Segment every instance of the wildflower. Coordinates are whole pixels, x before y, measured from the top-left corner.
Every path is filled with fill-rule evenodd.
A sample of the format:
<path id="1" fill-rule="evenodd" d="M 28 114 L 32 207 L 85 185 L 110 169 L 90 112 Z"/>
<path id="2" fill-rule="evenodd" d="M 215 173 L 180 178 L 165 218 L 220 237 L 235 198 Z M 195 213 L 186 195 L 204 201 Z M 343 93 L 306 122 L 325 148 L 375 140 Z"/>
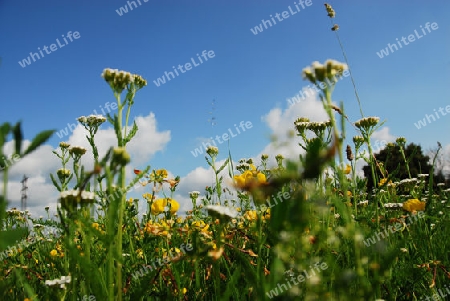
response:
<path id="1" fill-rule="evenodd" d="M 191 191 L 193 192 L 189 192 L 189 197 L 193 199 L 197 199 L 200 194 L 200 192 L 198 191 Z"/>
<path id="2" fill-rule="evenodd" d="M 77 118 L 77 122 L 78 121 L 86 128 L 97 127 L 101 125 L 102 123 L 106 122 L 106 118 L 101 115 L 94 115 L 92 114 L 88 116 L 81 116 Z"/>
<path id="3" fill-rule="evenodd" d="M 209 228 L 209 224 L 207 224 L 202 220 L 198 220 L 200 221 L 195 221 L 190 225 L 193 227 L 196 229 L 197 229 L 204 233 L 207 233 Z"/>
<path id="4" fill-rule="evenodd" d="M 401 147 L 405 145 L 406 143 L 406 138 L 404 137 L 398 137 L 396 140 L 397 145 L 401 146 Z"/>
<path id="5" fill-rule="evenodd" d="M 56 257 L 58 254 L 57 250 L 54 249 L 50 251 L 50 256 L 52 257 Z"/>
<path id="6" fill-rule="evenodd" d="M 256 210 L 248 210 L 250 211 L 246 211 L 244 215 L 244 218 L 250 221 L 254 221 L 257 220 L 257 214 Z"/>
<path id="7" fill-rule="evenodd" d="M 126 88 L 135 91 L 140 89 L 147 85 L 147 81 L 139 75 L 130 73 L 125 71 L 121 71 L 114 69 L 106 68 L 101 75 L 110 86 L 115 92 L 120 93 Z"/>
<path id="8" fill-rule="evenodd" d="M 71 170 L 63 168 L 61 168 L 57 170 L 57 175 L 59 179 L 63 182 L 71 175 Z"/>
<path id="9" fill-rule="evenodd" d="M 178 211 L 179 207 L 179 203 L 172 199 L 168 198 L 162 198 L 154 201 L 151 207 L 151 210 L 152 214 L 157 215 L 162 213 L 165 212 L 165 208 L 170 205 L 170 209 L 169 211 L 172 215 L 176 213 Z"/>
<path id="10" fill-rule="evenodd" d="M 179 207 L 179 203 L 172 199 L 169 199 L 170 208 L 169 212 L 173 215 L 178 211 Z"/>
<path id="11" fill-rule="evenodd" d="M 117 163 L 122 166 L 123 166 L 127 165 L 130 161 L 130 156 L 126 150 L 125 147 L 118 147 L 113 149 L 113 161 Z"/>
<path id="12" fill-rule="evenodd" d="M 209 205 L 204 208 L 208 211 L 208 213 L 211 215 L 223 217 L 233 218 L 237 217 L 238 213 L 234 208 L 232 208 L 225 206 L 213 205 Z"/>
<path id="13" fill-rule="evenodd" d="M 344 170 L 345 175 L 346 174 L 350 174 L 351 170 L 351 165 L 347 164 Z"/>
<path id="14" fill-rule="evenodd" d="M 380 186 L 380 187 L 386 184 L 387 180 L 387 178 L 383 178 L 381 179 L 380 180 L 378 185 Z M 387 185 L 392 184 L 393 184 L 391 180 L 390 179 L 388 183 L 387 184 Z"/>
<path id="15" fill-rule="evenodd" d="M 328 59 L 323 65 L 316 61 L 313 62 L 311 66 L 303 69 L 302 73 L 302 77 L 308 80 L 315 85 L 318 82 L 323 82 L 328 79 L 334 81 L 332 82 L 337 82 L 336 77 L 342 76 L 343 72 L 348 69 L 347 65 L 334 60 Z M 322 90 L 322 85 L 319 85 L 321 88 Z M 329 89 L 327 87 L 323 89 Z"/>
<path id="16" fill-rule="evenodd" d="M 142 249 L 138 249 L 137 251 L 136 249 L 137 256 L 139 259 L 143 259 L 144 258 L 144 254 Z"/>
<path id="17" fill-rule="evenodd" d="M 153 199 L 153 195 L 149 193 L 145 193 L 141 196 L 146 200 L 149 201 Z"/>
<path id="18" fill-rule="evenodd" d="M 364 206 L 368 205 L 369 201 L 367 200 L 363 200 L 365 201 L 361 201 L 357 204 L 360 206 L 363 205 Z"/>
<path id="19" fill-rule="evenodd" d="M 84 148 L 80 146 L 74 146 L 69 149 L 69 153 L 72 155 L 81 157 L 81 156 L 85 154 L 87 150 Z"/>
<path id="20" fill-rule="evenodd" d="M 164 210 L 164 209 L 167 204 L 167 200 L 165 199 L 156 199 L 151 206 L 151 210 L 152 214 L 157 215 L 165 211 Z"/>
<path id="21" fill-rule="evenodd" d="M 376 126 L 378 123 L 380 119 L 379 117 L 365 117 L 355 122 L 355 126 L 360 129 L 370 129 Z"/>
<path id="22" fill-rule="evenodd" d="M 63 149 L 68 149 L 70 146 L 71 145 L 65 142 L 60 142 L 59 145 L 60 148 Z"/>
<path id="23" fill-rule="evenodd" d="M 336 24 L 334 24 L 334 26 L 330 29 L 333 31 L 337 31 L 339 28 L 340 27 Z"/>
<path id="24" fill-rule="evenodd" d="M 217 147 L 212 146 L 208 146 L 207 151 L 206 149 L 206 153 L 212 157 L 214 157 L 218 155 L 219 151 Z"/>
<path id="25" fill-rule="evenodd" d="M 424 211 L 426 203 L 424 202 L 422 202 L 417 199 L 410 199 L 403 203 L 403 209 L 410 212 L 419 211 Z"/>
<path id="26" fill-rule="evenodd" d="M 234 176 L 235 183 L 237 187 L 242 188 L 243 188 L 256 183 L 256 184 L 267 183 L 265 174 L 262 173 L 256 170 L 256 168 L 254 165 L 250 165 L 252 170 L 248 170 L 244 171 L 245 172 L 240 175 L 238 175 Z"/>
<path id="27" fill-rule="evenodd" d="M 130 197 L 126 203 L 128 204 L 126 205 L 130 207 L 134 205 L 133 204 L 134 199 Z"/>
<path id="28" fill-rule="evenodd" d="M 64 191 L 60 193 L 60 199 L 62 207 L 76 207 L 76 205 L 80 203 L 82 205 L 89 203 L 93 203 L 94 202 L 95 194 L 94 192 L 82 191 L 81 193 L 77 190 L 70 190 L 68 191 Z"/>
<path id="29" fill-rule="evenodd" d="M 93 224 L 92 222 L 92 227 L 97 230 L 99 230 L 99 224 L 95 222 Z"/>
<path id="30" fill-rule="evenodd" d="M 60 285 L 60 288 L 63 289 L 65 288 L 65 284 L 67 284 L 71 282 L 71 276 L 62 276 L 61 279 L 47 280 L 45 281 L 45 285 L 52 286 L 56 285 Z"/>

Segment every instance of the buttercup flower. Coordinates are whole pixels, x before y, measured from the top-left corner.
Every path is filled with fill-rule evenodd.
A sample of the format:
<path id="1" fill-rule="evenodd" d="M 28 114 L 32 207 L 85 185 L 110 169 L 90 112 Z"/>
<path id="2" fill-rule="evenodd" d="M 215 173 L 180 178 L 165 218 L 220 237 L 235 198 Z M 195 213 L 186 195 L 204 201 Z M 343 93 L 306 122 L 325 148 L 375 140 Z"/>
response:
<path id="1" fill-rule="evenodd" d="M 238 188 L 243 188 L 253 184 L 257 184 L 266 183 L 266 175 L 256 170 L 256 167 L 253 165 L 251 165 L 251 170 L 247 170 L 243 173 L 239 175 L 235 175 L 234 177 L 235 183 Z"/>
<path id="2" fill-rule="evenodd" d="M 156 215 L 160 214 L 164 212 L 166 207 L 170 206 L 170 211 L 169 209 L 170 214 L 174 214 L 178 211 L 179 207 L 179 203 L 172 199 L 168 198 L 162 198 L 154 201 L 151 207 L 151 210 L 152 214 Z"/>
<path id="3" fill-rule="evenodd" d="M 410 199 L 403 203 L 403 209 L 410 212 L 419 211 L 424 211 L 426 203 L 424 202 L 422 202 L 417 199 Z"/>

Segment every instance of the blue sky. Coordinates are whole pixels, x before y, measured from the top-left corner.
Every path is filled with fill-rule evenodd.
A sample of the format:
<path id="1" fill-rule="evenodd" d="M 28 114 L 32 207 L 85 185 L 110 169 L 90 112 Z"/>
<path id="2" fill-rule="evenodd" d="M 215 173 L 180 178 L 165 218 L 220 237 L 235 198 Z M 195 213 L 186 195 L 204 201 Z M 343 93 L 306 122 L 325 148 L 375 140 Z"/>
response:
<path id="1" fill-rule="evenodd" d="M 345 61 L 322 2 L 312 0 L 310 6 L 301 7 L 298 1 L 143 1 L 136 1 L 137 7 L 120 16 L 116 11 L 127 5 L 127 1 L 20 1 L 0 0 L 0 100 L 3 105 L 0 111 L 0 122 L 15 122 L 22 119 L 25 136 L 28 140 L 41 130 L 50 129 L 62 130 L 81 115 L 88 115 L 108 102 L 115 102 L 112 93 L 100 75 L 104 68 L 115 68 L 141 74 L 149 84 L 137 94 L 131 117 L 142 116 L 143 128 L 149 127 L 139 149 L 135 146 L 140 169 L 147 163 L 156 168 L 166 168 L 173 174 L 186 177 L 199 167 L 207 168 L 203 156 L 194 157 L 191 153 L 206 138 L 225 133 L 243 120 L 252 122 L 252 128 L 229 140 L 233 159 L 254 157 L 271 149 L 269 136 L 291 127 L 295 114 L 311 113 L 314 120 L 317 102 L 299 104 L 297 109 L 290 108 L 287 100 L 308 84 L 299 73 L 314 61 L 324 62 L 327 58 Z M 425 148 L 434 147 L 439 140 L 445 146 L 450 144 L 449 134 L 450 116 L 443 116 L 419 129 L 413 124 L 442 107 L 450 105 L 446 90 L 450 82 L 450 21 L 448 17 L 450 2 L 442 0 L 429 2 L 413 1 L 329 1 L 337 13 L 332 22 L 340 25 L 339 34 L 344 46 L 366 116 L 378 116 L 387 123 L 376 137 L 381 140 L 391 140 L 404 135 L 410 142 L 419 143 Z M 361 117 L 350 78 L 345 78 L 337 85 L 333 98 L 336 102 L 343 101 L 350 120 L 355 121 Z M 214 57 L 158 87 L 152 82 L 179 64 L 184 65 L 203 51 L 214 51 Z M 376 53 L 405 36 L 419 32 L 427 22 L 439 24 L 437 29 L 381 59 Z M 80 37 L 24 67 L 17 63 L 45 46 L 49 46 L 70 31 L 79 33 Z M 278 13 L 295 9 L 296 3 L 302 10 L 255 35 L 250 29 Z M 20 178 L 20 172 L 37 173 L 43 177 L 41 185 L 49 184 L 47 169 L 37 163 L 34 172 L 23 167 L 12 173 L 12 180 Z M 56 134 L 49 143 L 49 148 L 55 148 L 62 141 L 79 141 L 76 135 L 59 138 Z M 228 146 L 225 142 L 219 146 L 222 160 L 226 155 Z M 211 117 L 217 118 L 215 126 L 208 122 Z M 348 137 L 355 135 L 348 124 Z"/>

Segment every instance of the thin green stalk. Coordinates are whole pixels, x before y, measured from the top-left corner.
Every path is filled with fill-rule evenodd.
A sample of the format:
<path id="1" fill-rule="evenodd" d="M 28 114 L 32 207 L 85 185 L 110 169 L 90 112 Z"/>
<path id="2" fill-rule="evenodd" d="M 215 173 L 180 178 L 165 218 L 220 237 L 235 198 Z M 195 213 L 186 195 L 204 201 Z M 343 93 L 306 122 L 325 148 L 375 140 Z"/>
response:
<path id="1" fill-rule="evenodd" d="M 126 193 L 124 193 L 126 187 L 125 176 L 125 166 L 122 166 L 120 171 L 119 180 L 120 188 L 122 192 L 121 199 L 119 203 L 119 211 L 117 231 L 118 231 L 116 241 L 117 245 L 117 249 L 116 253 L 117 257 L 122 255 L 122 229 L 124 210 L 124 206 L 126 199 Z M 118 297 L 117 300 L 120 301 L 122 300 L 122 265 L 120 261 L 116 262 L 117 267 L 116 271 L 117 279 L 116 283 L 117 285 L 117 293 Z M 117 99 L 118 103 L 118 121 L 120 132 L 122 129 L 122 106 L 120 102 L 120 96 L 119 94 Z M 125 132 L 123 137 L 118 141 L 119 147 L 124 147 L 124 139 L 126 134 Z"/>
<path id="2" fill-rule="evenodd" d="M 343 54 L 343 56 L 348 67 L 348 69 L 352 83 L 359 107 L 362 119 L 363 117 L 364 119 L 364 115 L 363 113 L 361 104 L 359 96 L 357 90 L 356 86 L 351 70 L 348 60 L 347 56 L 342 43 L 339 36 L 338 31 L 339 30 L 335 30 L 335 33 L 339 44 Z M 331 25 L 333 23 L 330 18 Z"/>
<path id="3" fill-rule="evenodd" d="M 409 164 L 409 163 L 406 158 L 404 150 L 402 145 L 399 145 L 400 151 L 400 152 L 405 163 L 408 174 L 410 179 L 412 178 L 410 171 Z"/>

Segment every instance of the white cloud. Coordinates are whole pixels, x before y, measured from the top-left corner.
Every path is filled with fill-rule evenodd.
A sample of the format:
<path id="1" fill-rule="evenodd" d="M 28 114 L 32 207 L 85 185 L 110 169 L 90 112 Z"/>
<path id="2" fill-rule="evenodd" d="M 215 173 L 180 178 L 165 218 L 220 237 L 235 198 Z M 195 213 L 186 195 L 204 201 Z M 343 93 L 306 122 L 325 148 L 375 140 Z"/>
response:
<path id="1" fill-rule="evenodd" d="M 322 101 L 318 98 L 318 94 L 311 89 L 310 90 L 309 96 L 299 102 L 292 105 L 285 109 L 277 108 L 272 109 L 270 112 L 261 118 L 271 130 L 271 134 L 275 140 L 268 144 L 255 158 L 258 162 L 261 155 L 265 154 L 269 155 L 269 163 L 272 165 L 276 163 L 274 157 L 279 154 L 283 155 L 284 158 L 297 159 L 299 154 L 304 152 L 302 148 L 297 144 L 301 141 L 297 136 L 292 137 L 294 132 L 294 121 L 301 117 L 306 117 L 310 119 L 310 121 L 324 121 L 329 119 L 327 114 L 323 107 Z"/>
<path id="2" fill-rule="evenodd" d="M 34 152 L 24 158 L 19 160 L 11 169 L 9 174 L 8 197 L 10 203 L 8 207 L 15 207 L 20 208 L 21 191 L 22 185 L 20 182 L 24 174 L 28 176 L 28 209 L 34 215 L 45 215 L 44 207 L 49 206 L 52 208 L 56 208 L 58 193 L 51 181 L 49 174 L 54 173 L 61 167 L 61 161 L 51 152 L 55 149 L 48 145 L 43 145 Z M 158 131 L 156 125 L 156 119 L 154 113 L 144 116 L 140 116 L 136 118 L 136 123 L 139 129 L 136 135 L 131 142 L 127 145 L 127 149 L 132 159 L 134 166 L 138 166 L 147 162 L 157 152 L 163 150 L 170 140 L 170 131 Z M 86 138 L 87 131 L 81 125 L 77 125 L 70 136 L 67 141 L 70 145 L 77 146 L 81 146 L 87 149 L 87 153 L 82 158 L 82 163 L 87 171 L 93 168 L 93 158 L 91 148 Z M 99 129 L 95 137 L 95 142 L 98 148 L 100 160 L 111 146 L 117 145 L 116 137 L 112 128 Z M 5 154 L 11 154 L 13 150 L 13 146 L 11 142 L 5 145 Z M 127 166 L 127 178 L 130 179 L 133 175 L 133 166 Z M 72 161 L 70 160 L 67 167 L 72 168 Z M 24 141 L 24 147 L 28 146 L 29 141 Z M 137 193 L 143 189 L 136 189 Z M 1 186 L 0 191 L 4 189 Z M 59 152 L 59 148 L 55 150 Z"/>
<path id="3" fill-rule="evenodd" d="M 391 142 L 395 142 L 396 138 L 395 136 L 390 133 L 390 128 L 386 126 L 385 126 L 380 129 L 374 132 L 371 137 L 371 144 L 374 152 L 377 153 L 383 149 L 384 149 L 387 143 Z"/>

